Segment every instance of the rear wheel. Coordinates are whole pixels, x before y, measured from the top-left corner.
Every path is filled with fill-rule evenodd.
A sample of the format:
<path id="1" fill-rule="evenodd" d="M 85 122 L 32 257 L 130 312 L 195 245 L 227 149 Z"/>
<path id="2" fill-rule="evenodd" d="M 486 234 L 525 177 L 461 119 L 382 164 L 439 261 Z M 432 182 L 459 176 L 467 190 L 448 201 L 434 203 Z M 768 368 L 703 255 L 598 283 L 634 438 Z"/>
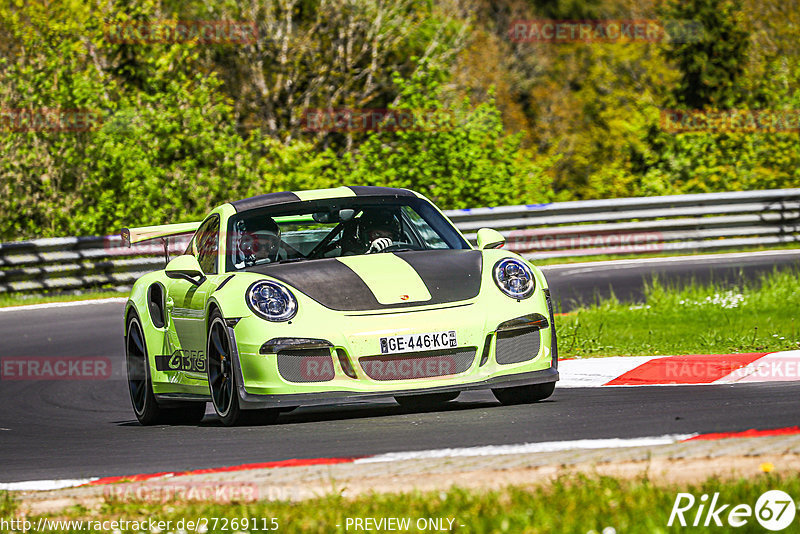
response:
<path id="1" fill-rule="evenodd" d="M 252 424 L 256 425 L 273 423 L 278 418 L 279 409 L 255 410 L 242 410 L 239 400 L 238 385 L 229 337 L 227 333 L 227 328 L 220 312 L 216 309 L 211 316 L 207 344 L 208 366 L 208 380 L 213 406 L 221 422 L 226 426 L 233 426 L 245 424 Z"/>
<path id="2" fill-rule="evenodd" d="M 440 393 L 400 396 L 395 397 L 395 399 L 401 406 L 415 409 L 426 408 L 430 408 L 438 406 L 458 398 L 460 392 L 447 392 L 445 393 Z"/>
<path id="3" fill-rule="evenodd" d="M 129 319 L 125 341 L 126 347 L 126 366 L 129 391 L 133 409 L 138 420 L 142 425 L 171 424 L 181 423 L 192 424 L 200 422 L 205 414 L 205 403 L 195 402 L 186 402 L 179 405 L 167 407 L 161 406 L 154 396 L 149 368 L 149 362 L 143 330 L 138 316 L 133 313 Z"/>
<path id="4" fill-rule="evenodd" d="M 494 396 L 504 405 L 513 405 L 530 403 L 543 400 L 551 396 L 555 388 L 555 382 L 548 383 L 499 389 L 492 389 Z"/>

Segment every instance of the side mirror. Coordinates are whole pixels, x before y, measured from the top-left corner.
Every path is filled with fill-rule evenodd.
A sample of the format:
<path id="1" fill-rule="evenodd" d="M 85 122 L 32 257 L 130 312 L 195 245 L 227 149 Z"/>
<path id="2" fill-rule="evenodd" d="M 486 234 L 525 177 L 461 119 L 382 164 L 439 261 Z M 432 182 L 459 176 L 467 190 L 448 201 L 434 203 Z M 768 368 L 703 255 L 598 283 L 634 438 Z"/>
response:
<path id="1" fill-rule="evenodd" d="M 173 279 L 184 279 L 197 286 L 201 286 L 206 279 L 196 257 L 190 254 L 185 254 L 175 258 L 168 263 L 165 269 L 166 277 Z"/>
<path id="2" fill-rule="evenodd" d="M 501 248 L 505 243 L 505 237 L 496 230 L 488 228 L 482 228 L 477 233 L 477 245 L 479 250 Z"/>

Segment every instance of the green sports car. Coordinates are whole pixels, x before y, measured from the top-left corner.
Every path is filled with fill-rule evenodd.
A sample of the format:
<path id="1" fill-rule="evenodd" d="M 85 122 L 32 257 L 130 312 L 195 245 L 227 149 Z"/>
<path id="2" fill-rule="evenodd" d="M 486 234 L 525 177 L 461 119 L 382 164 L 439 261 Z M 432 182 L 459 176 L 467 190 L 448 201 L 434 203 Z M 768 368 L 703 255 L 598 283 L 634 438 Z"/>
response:
<path id="1" fill-rule="evenodd" d="M 280 412 L 303 406 L 392 397 L 403 406 L 432 406 L 449 401 L 465 390 L 490 389 L 502 404 L 534 402 L 550 396 L 558 379 L 556 342 L 551 301 L 547 283 L 540 270 L 512 252 L 501 250 L 505 238 L 491 228 L 477 232 L 477 248 L 472 247 L 441 211 L 423 196 L 410 190 L 364 186 L 309 191 L 273 193 L 220 205 L 201 222 L 124 229 L 121 236 L 126 245 L 194 232 L 185 253 L 169 261 L 165 268 L 137 279 L 124 311 L 127 378 L 134 412 L 142 424 L 200 421 L 210 400 L 222 424 L 274 422 Z"/>

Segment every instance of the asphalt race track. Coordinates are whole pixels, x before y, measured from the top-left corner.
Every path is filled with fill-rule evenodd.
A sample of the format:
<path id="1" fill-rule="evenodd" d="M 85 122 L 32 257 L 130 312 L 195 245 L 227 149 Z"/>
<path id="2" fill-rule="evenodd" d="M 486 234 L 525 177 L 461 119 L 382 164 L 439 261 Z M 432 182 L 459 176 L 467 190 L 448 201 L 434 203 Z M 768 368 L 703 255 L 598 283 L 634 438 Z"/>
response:
<path id="1" fill-rule="evenodd" d="M 679 433 L 726 432 L 794 426 L 800 421 L 800 383 L 712 386 L 558 389 L 552 398 L 538 405 L 503 407 L 487 392 L 466 392 L 444 409 L 427 412 L 412 412 L 392 402 L 301 409 L 281 416 L 276 426 L 224 428 L 209 414 L 200 426 L 140 427 L 133 416 L 124 379 L 121 304 L 111 303 L 0 312 L 0 356 L 94 356 L 111 358 L 113 371 L 109 380 L 77 381 L 0 381 L 0 482 L 106 476 L 211 467 L 297 458 L 346 457 L 409 450 L 597 438 L 624 438 Z M 612 289 L 620 298 L 635 299 L 641 295 L 642 280 L 655 271 L 663 280 L 731 280 L 741 275 L 751 278 L 772 268 L 800 267 L 800 253 L 787 252 L 621 264 L 616 262 L 548 267 L 546 272 L 555 296 L 565 309 Z"/>

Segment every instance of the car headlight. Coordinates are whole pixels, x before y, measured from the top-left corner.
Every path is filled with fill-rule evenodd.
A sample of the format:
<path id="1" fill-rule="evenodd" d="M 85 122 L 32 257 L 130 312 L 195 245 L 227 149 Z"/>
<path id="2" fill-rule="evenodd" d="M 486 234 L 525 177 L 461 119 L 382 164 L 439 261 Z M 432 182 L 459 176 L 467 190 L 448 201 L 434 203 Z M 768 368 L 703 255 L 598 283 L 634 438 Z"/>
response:
<path id="1" fill-rule="evenodd" d="M 507 258 L 497 262 L 494 267 L 493 273 L 495 282 L 501 291 L 508 296 L 515 299 L 525 299 L 531 296 L 535 289 L 535 279 L 531 268 L 523 262 L 519 260 L 511 258 Z"/>
<path id="2" fill-rule="evenodd" d="M 258 281 L 251 285 L 246 294 L 246 301 L 250 309 L 259 316 L 269 321 L 278 322 L 288 321 L 296 315 L 297 311 L 297 301 L 293 294 L 283 285 L 270 281 L 263 280 Z"/>

